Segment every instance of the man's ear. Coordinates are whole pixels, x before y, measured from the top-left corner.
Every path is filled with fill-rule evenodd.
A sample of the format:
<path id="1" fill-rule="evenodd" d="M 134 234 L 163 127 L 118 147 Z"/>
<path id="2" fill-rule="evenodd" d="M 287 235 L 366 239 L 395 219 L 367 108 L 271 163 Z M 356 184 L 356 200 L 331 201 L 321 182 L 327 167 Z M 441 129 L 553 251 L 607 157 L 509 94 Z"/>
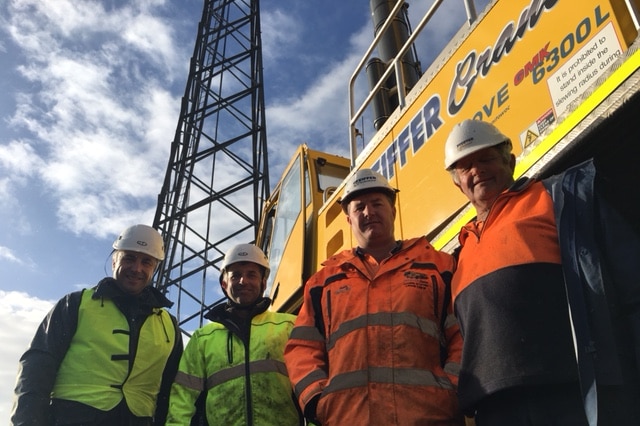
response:
<path id="1" fill-rule="evenodd" d="M 223 276 L 220 280 L 220 285 L 223 291 L 226 295 L 226 291 L 228 286 L 225 278 Z"/>
<path id="2" fill-rule="evenodd" d="M 509 166 L 512 172 L 512 175 L 515 171 L 516 161 L 516 158 L 514 154 L 512 154 L 510 155 Z"/>

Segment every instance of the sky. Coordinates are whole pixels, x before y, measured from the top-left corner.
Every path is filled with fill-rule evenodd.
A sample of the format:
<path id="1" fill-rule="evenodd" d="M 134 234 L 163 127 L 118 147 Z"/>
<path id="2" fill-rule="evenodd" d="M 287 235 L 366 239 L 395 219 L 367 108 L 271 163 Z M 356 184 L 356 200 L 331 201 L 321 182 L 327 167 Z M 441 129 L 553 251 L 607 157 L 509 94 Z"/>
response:
<path id="1" fill-rule="evenodd" d="M 110 275 L 111 244 L 121 230 L 134 223 L 152 223 L 178 119 L 203 2 L 198 0 L 93 0 L 0 0 L 0 200 L 0 343 L 0 424 L 9 418 L 18 359 L 26 349 L 39 323 L 58 298 L 73 291 L 94 286 L 100 278 Z M 267 134 L 271 186 L 275 185 L 298 144 L 348 157 L 348 80 L 374 36 L 368 2 L 348 0 L 262 0 L 261 11 Z M 462 1 L 447 3 L 417 49 L 424 70 L 430 58 L 463 23 Z M 415 27 L 432 1 L 414 0 L 409 8 L 411 22 Z"/>

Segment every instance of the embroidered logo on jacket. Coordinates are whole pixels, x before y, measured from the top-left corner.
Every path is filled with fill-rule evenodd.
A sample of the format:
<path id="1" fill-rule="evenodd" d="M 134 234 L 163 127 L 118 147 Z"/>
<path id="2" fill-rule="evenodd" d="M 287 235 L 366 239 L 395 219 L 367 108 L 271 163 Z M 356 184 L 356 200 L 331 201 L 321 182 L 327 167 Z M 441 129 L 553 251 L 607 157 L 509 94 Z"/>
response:
<path id="1" fill-rule="evenodd" d="M 429 285 L 429 280 L 427 274 L 421 273 L 414 271 L 409 270 L 404 272 L 404 281 L 403 285 L 407 287 L 413 287 L 422 290 L 427 289 Z"/>
<path id="2" fill-rule="evenodd" d="M 336 290 L 334 290 L 334 294 L 338 294 L 345 293 L 349 291 L 350 291 L 350 286 L 346 285 L 342 285 Z"/>

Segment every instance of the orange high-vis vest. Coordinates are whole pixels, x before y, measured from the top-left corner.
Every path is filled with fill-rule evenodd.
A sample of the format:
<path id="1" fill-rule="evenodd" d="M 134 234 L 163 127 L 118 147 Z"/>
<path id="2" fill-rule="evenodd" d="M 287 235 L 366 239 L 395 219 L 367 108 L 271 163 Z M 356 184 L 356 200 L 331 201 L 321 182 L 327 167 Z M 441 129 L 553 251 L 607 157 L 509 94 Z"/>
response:
<path id="1" fill-rule="evenodd" d="M 305 287 L 304 300 L 285 352 L 285 361 L 302 409 L 314 396 L 321 395 L 316 412 L 318 420 L 327 425 L 351 425 L 464 424 L 458 409 L 456 387 L 462 343 L 457 323 L 445 298 L 446 289 L 455 264 L 452 256 L 436 250 L 422 237 L 402 242 L 402 248 L 380 263 L 374 276 L 370 277 L 366 264 L 371 258 L 354 250 L 346 250 L 325 261 L 322 269 L 309 279 Z M 440 342 L 447 347 L 446 359 L 441 363 Z"/>

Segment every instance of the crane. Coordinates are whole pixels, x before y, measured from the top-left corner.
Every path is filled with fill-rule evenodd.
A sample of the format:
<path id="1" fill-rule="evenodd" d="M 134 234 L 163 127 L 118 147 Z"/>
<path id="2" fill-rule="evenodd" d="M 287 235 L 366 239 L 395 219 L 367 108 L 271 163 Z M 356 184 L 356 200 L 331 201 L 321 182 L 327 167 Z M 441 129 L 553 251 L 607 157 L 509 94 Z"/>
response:
<path id="1" fill-rule="evenodd" d="M 187 334 L 203 324 L 203 316 L 209 308 L 217 303 L 212 286 L 218 287 L 219 265 L 227 249 L 237 242 L 254 242 L 263 201 L 269 197 L 269 184 L 260 24 L 259 1 L 205 0 L 177 125 L 164 180 L 158 199 L 153 225 L 164 236 L 166 256 L 156 272 L 155 285 L 173 300 L 181 329 Z"/>

